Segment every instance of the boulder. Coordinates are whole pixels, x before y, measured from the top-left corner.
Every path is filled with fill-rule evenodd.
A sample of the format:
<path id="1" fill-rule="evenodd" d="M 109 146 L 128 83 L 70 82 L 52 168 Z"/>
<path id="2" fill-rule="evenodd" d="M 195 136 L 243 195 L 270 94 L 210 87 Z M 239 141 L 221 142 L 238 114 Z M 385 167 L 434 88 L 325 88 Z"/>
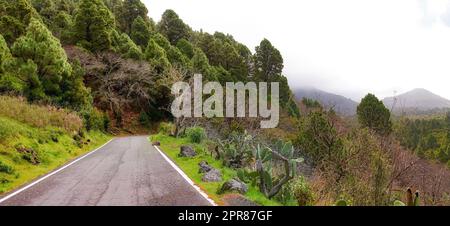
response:
<path id="1" fill-rule="evenodd" d="M 194 149 L 190 146 L 181 146 L 180 148 L 180 152 L 179 156 L 182 157 L 193 157 L 197 155 L 197 154 Z"/>
<path id="2" fill-rule="evenodd" d="M 247 185 L 243 182 L 236 178 L 228 181 L 223 184 L 219 192 L 221 194 L 228 192 L 239 192 L 237 193 L 243 194 L 247 193 L 248 189 Z"/>
<path id="3" fill-rule="evenodd" d="M 210 166 L 206 161 L 203 161 L 199 163 L 199 173 L 206 173 L 213 169 L 214 168 Z"/>
<path id="4" fill-rule="evenodd" d="M 220 171 L 216 169 L 212 168 L 214 169 L 212 169 L 204 174 L 202 178 L 202 181 L 205 182 L 218 182 L 222 181 L 222 175 Z"/>

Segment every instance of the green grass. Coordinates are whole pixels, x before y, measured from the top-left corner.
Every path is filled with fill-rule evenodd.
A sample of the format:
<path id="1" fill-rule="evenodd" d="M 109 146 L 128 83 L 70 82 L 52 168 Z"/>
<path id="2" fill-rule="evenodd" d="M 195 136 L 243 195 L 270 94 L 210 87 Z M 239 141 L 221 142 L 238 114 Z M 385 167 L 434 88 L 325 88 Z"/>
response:
<path id="1" fill-rule="evenodd" d="M 0 116 L 0 161 L 5 169 L 9 167 L 13 169 L 0 171 L 0 194 L 8 192 L 25 184 L 63 165 L 81 155 L 103 144 L 111 137 L 103 133 L 94 131 L 86 133 L 84 141 L 90 140 L 90 142 L 80 145 L 73 139 L 73 135 L 66 132 L 64 128 L 48 127 L 38 128 L 6 117 Z M 34 165 L 24 158 L 24 154 L 17 151 L 17 147 L 21 147 L 34 150 L 40 160 L 39 164 Z"/>
<path id="2" fill-rule="evenodd" d="M 223 166 L 222 162 L 212 157 L 206 149 L 205 141 L 201 144 L 194 144 L 190 143 L 188 138 L 176 138 L 160 134 L 150 136 L 151 140 L 161 142 L 161 150 L 165 152 L 194 182 L 198 186 L 209 195 L 210 198 L 220 205 L 223 204 L 223 195 L 216 194 L 225 180 L 228 180 L 236 176 L 236 171 L 227 167 Z M 199 168 L 198 164 L 202 161 L 206 161 L 215 168 L 220 170 L 222 173 L 223 182 L 203 182 L 201 179 L 202 175 L 198 173 Z M 268 206 L 277 206 L 281 205 L 279 202 L 267 199 L 255 186 L 248 185 L 249 189 L 245 197 L 261 205 Z M 197 151 L 198 155 L 193 158 L 188 158 L 178 157 L 180 146 L 189 144 Z"/>

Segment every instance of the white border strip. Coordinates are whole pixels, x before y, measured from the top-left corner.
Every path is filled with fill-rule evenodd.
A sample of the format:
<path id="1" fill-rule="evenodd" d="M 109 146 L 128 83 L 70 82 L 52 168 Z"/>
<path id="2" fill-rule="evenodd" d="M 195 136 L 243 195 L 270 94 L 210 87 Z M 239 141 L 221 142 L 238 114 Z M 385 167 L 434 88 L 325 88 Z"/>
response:
<path id="1" fill-rule="evenodd" d="M 85 158 L 104 147 L 105 146 L 115 139 L 114 137 L 113 139 L 109 140 L 109 141 L 98 148 L 80 157 L 66 165 L 46 175 L 41 178 L 22 188 L 12 193 L 1 199 L 0 198 L 0 203 L 4 202 L 7 200 L 33 186 L 54 175 L 72 165 L 81 160 Z"/>
<path id="2" fill-rule="evenodd" d="M 166 154 L 161 151 L 157 146 L 154 146 L 155 148 L 163 157 L 181 176 L 193 187 L 209 202 L 212 206 L 219 206 L 211 199 L 210 199 L 208 195 L 197 186 L 195 184 L 177 165 L 170 159 L 166 156 Z"/>

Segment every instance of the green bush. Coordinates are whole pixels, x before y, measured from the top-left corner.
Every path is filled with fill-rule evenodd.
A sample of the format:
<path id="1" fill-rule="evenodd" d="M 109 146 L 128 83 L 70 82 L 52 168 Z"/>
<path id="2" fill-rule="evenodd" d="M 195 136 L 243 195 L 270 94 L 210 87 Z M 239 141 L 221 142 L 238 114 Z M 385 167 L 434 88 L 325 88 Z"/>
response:
<path id="1" fill-rule="evenodd" d="M 159 132 L 165 135 L 169 135 L 168 136 L 172 135 L 172 134 L 174 130 L 174 125 L 171 123 L 166 122 L 162 122 L 161 124 L 160 122 L 159 128 Z"/>
<path id="2" fill-rule="evenodd" d="M 93 109 L 85 110 L 81 111 L 80 115 L 81 114 L 83 118 L 84 124 L 85 127 L 87 131 L 96 130 L 103 131 L 107 131 L 108 129 L 110 120 L 107 114 L 95 108 L 91 108 Z"/>
<path id="3" fill-rule="evenodd" d="M 149 115 L 144 111 L 142 111 L 139 116 L 139 121 L 140 125 L 144 126 L 146 127 L 150 125 L 151 121 L 151 119 Z"/>
<path id="4" fill-rule="evenodd" d="M 314 200 L 314 195 L 312 190 L 309 184 L 303 176 L 301 176 L 294 180 L 292 184 L 292 188 L 293 194 L 297 201 L 299 206 L 303 206 L 312 205 Z"/>
<path id="5" fill-rule="evenodd" d="M 201 143 L 205 138 L 206 140 L 206 135 L 205 130 L 201 127 L 191 127 L 186 130 L 186 134 L 190 141 L 194 143 Z"/>
<path id="6" fill-rule="evenodd" d="M 14 171 L 13 167 L 10 166 L 0 161 L 0 172 L 8 174 L 10 174 L 14 173 Z"/>

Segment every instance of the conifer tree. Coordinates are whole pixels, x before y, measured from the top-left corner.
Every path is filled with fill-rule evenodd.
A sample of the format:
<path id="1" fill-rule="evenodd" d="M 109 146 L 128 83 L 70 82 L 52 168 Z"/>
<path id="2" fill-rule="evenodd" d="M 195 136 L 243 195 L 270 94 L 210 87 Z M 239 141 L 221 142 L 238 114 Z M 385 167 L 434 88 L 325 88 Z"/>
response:
<path id="1" fill-rule="evenodd" d="M 113 31 L 113 43 L 115 51 L 121 54 L 123 56 L 121 57 L 132 59 L 139 60 L 143 59 L 143 54 L 141 48 L 134 43 L 126 33 L 119 34 L 118 31 Z"/>
<path id="2" fill-rule="evenodd" d="M 192 44 L 187 40 L 183 38 L 179 40 L 176 46 L 184 55 L 190 59 L 192 59 L 194 55 L 194 48 Z"/>
<path id="3" fill-rule="evenodd" d="M 120 26 L 122 30 L 122 31 L 130 35 L 131 35 L 132 27 L 135 20 L 139 17 L 144 20 L 149 20 L 148 15 L 147 17 L 148 11 L 148 10 L 144 4 L 139 0 L 125 0 L 120 8 L 118 18 L 119 16 Z"/>
<path id="4" fill-rule="evenodd" d="M 357 108 L 357 112 L 358 120 L 362 127 L 366 127 L 376 132 L 381 135 L 388 135 L 392 130 L 392 123 L 390 119 L 390 112 L 385 106 L 382 101 L 379 100 L 374 94 L 369 94 L 364 97 L 360 103 Z"/>
<path id="5" fill-rule="evenodd" d="M 279 51 L 271 44 L 269 40 L 264 39 L 256 49 L 255 58 L 255 64 L 257 71 L 258 78 L 264 81 L 268 82 L 272 81 L 281 75 L 284 66 L 283 63 L 283 59 Z"/>
<path id="6" fill-rule="evenodd" d="M 166 37 L 172 45 L 176 45 L 179 40 L 183 38 L 188 39 L 190 34 L 190 29 L 179 17 L 173 10 L 166 10 L 162 16 L 161 20 L 158 24 L 158 31 Z"/>
<path id="7" fill-rule="evenodd" d="M 32 60 L 38 67 L 38 73 L 42 82 L 46 94 L 53 95 L 58 95 L 61 91 L 59 85 L 64 75 L 71 74 L 71 66 L 67 61 L 67 57 L 59 42 L 44 25 L 43 23 L 33 18 L 29 26 L 28 26 L 26 34 L 17 40 L 12 47 L 12 54 L 23 61 Z"/>
<path id="8" fill-rule="evenodd" d="M 102 0 L 81 0 L 77 13 L 75 17 L 75 25 L 74 29 L 76 41 L 84 47 L 94 52 L 97 52 L 107 50 L 111 48 L 112 40 L 112 32 L 115 26 L 114 19 L 113 15 L 105 5 Z"/>
<path id="9" fill-rule="evenodd" d="M 160 73 L 164 71 L 169 65 L 170 67 L 170 63 L 168 60 L 167 55 L 164 49 L 157 44 L 154 39 L 150 39 L 145 52 L 145 59 Z"/>
<path id="10" fill-rule="evenodd" d="M 213 79 L 210 77 L 211 73 L 211 67 L 209 64 L 208 58 L 206 56 L 201 49 L 197 48 L 194 49 L 194 54 L 191 61 L 192 61 L 193 72 L 195 73 L 199 73 L 205 76 L 210 80 Z"/>
<path id="11" fill-rule="evenodd" d="M 0 33 L 0 73 L 2 73 L 3 69 L 2 65 L 3 65 L 5 61 L 9 60 L 12 56 L 10 51 L 7 45 L 6 41 L 2 35 Z"/>
<path id="12" fill-rule="evenodd" d="M 151 37 L 152 33 L 151 29 L 148 24 L 149 23 L 146 23 L 142 17 L 138 16 L 134 21 L 131 27 L 131 32 L 130 36 L 133 41 L 138 45 L 142 47 L 145 47 L 148 43 L 148 42 Z"/>
<path id="13" fill-rule="evenodd" d="M 11 0 L 7 1 L 0 1 L 0 29 L 1 33 L 5 39 L 9 46 L 11 46 L 15 40 L 21 36 L 24 32 L 29 23 L 32 18 L 39 18 L 39 15 L 31 4 L 28 0 Z"/>
<path id="14" fill-rule="evenodd" d="M 28 27 L 25 35 L 21 37 L 16 41 L 11 49 L 12 55 L 17 58 L 14 62 L 17 66 L 10 69 L 17 68 L 16 78 L 18 76 L 26 78 L 27 84 L 26 94 L 30 100 L 45 99 L 72 107 L 77 107 L 88 104 L 90 92 L 84 87 L 82 73 L 75 75 L 73 72 L 72 67 L 68 62 L 66 54 L 59 41 L 51 33 L 41 21 L 36 19 L 32 19 Z"/>

